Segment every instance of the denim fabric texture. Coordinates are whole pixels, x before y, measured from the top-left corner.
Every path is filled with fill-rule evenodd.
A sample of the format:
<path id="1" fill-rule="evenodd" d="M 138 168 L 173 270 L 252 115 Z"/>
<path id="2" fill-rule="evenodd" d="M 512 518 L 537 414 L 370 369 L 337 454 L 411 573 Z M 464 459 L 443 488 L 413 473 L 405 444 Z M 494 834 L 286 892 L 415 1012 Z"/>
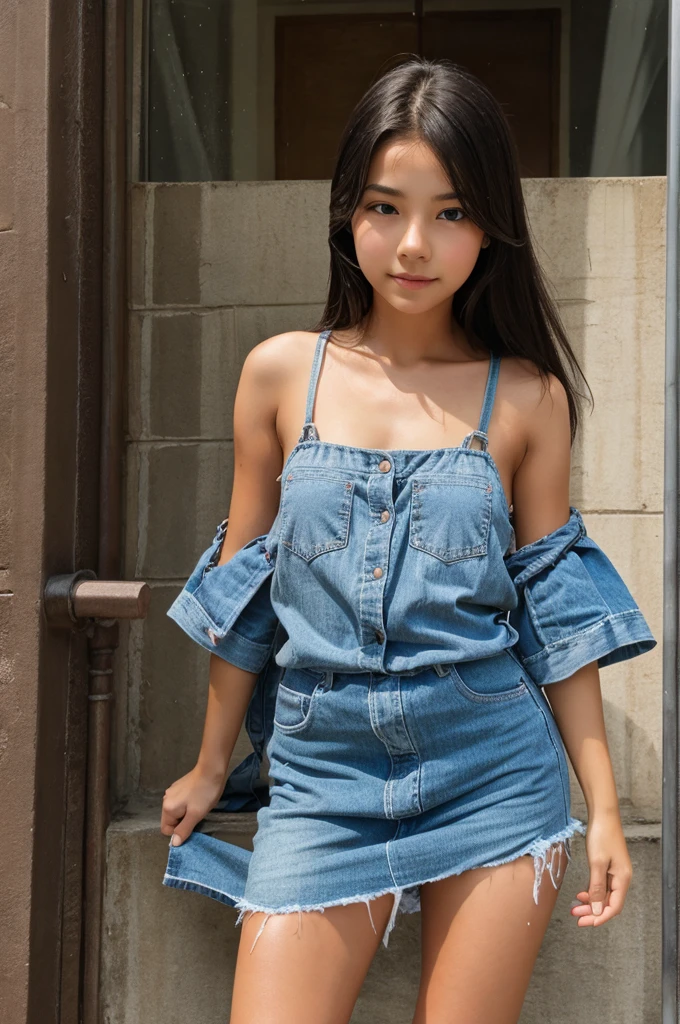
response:
<path id="1" fill-rule="evenodd" d="M 370 449 L 322 441 L 312 420 L 316 391 L 329 331 L 323 331 L 315 349 L 302 434 L 282 467 L 280 508 L 269 532 L 247 543 L 223 565 L 217 565 L 228 523 L 225 518 L 167 614 L 195 641 L 224 660 L 258 675 L 244 723 L 254 750 L 230 775 L 215 811 L 258 811 L 258 828 L 252 854 L 197 830 L 181 847 L 171 847 L 163 884 L 197 890 L 244 911 L 289 912 L 366 900 L 387 891 L 396 893 L 385 944 L 398 910 L 418 909 L 418 884 L 474 867 L 500 863 L 530 852 L 536 864 L 535 900 L 549 850 L 586 828 L 570 815 L 567 761 L 562 742 L 541 686 L 565 678 L 592 660 L 603 666 L 644 653 L 656 643 L 635 601 L 606 554 L 587 535 L 579 510 L 571 508 L 567 524 L 518 550 L 501 478 L 486 445 L 501 358 L 492 354 L 479 424 L 459 446 L 432 450 Z M 271 782 L 259 777 L 265 753 Z"/>

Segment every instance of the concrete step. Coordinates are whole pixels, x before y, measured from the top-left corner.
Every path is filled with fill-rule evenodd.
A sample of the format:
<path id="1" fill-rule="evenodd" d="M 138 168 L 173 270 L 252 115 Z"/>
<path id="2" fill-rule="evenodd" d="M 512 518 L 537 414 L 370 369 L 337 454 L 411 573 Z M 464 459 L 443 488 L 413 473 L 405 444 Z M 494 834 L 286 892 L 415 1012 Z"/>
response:
<path id="1" fill-rule="evenodd" d="M 103 1020 L 108 1024 L 185 1024 L 224 1024 L 228 1020 L 233 972 L 241 927 L 234 927 L 238 911 L 196 893 L 162 886 L 169 841 L 159 830 L 161 798 L 153 803 L 138 801 L 117 815 L 107 832 L 107 882 L 105 894 L 102 975 Z M 628 811 L 623 821 L 634 874 L 623 914 L 601 928 L 579 928 L 568 911 L 577 891 L 588 886 L 588 871 L 584 836 L 574 836 L 571 862 L 533 974 L 520 1024 L 573 1024 L 575 1019 L 607 1024 L 657 1024 L 661 1014 L 661 888 L 661 823 Z M 419 914 L 400 914 L 386 950 L 381 943 L 352 1016 L 352 1024 L 411 1024 L 419 980 Z M 251 849 L 256 814 L 211 815 L 211 833 Z"/>

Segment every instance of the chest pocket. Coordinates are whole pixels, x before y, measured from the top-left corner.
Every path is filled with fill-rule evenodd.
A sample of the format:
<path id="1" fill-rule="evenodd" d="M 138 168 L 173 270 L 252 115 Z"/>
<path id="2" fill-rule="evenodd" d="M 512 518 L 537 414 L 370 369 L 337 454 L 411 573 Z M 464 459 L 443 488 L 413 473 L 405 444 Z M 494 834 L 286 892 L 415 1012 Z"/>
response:
<path id="1" fill-rule="evenodd" d="M 281 519 L 280 544 L 308 562 L 321 555 L 345 548 L 349 540 L 355 482 L 342 475 L 311 469 L 293 469 L 286 477 L 281 497 L 280 511 Z"/>
<path id="2" fill-rule="evenodd" d="M 409 543 L 413 547 L 447 563 L 486 555 L 492 510 L 492 485 L 487 476 L 462 473 L 444 474 L 433 476 L 413 477 L 411 485 Z"/>

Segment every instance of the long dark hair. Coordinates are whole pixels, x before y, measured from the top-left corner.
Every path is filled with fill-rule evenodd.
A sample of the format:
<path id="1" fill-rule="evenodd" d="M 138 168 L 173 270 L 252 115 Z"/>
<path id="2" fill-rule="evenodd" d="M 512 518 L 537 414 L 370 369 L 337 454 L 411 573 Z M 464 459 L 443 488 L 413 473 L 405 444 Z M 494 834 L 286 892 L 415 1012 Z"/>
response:
<path id="1" fill-rule="evenodd" d="M 473 271 L 453 297 L 452 313 L 472 342 L 500 355 L 507 354 L 532 360 L 546 384 L 549 371 L 563 384 L 568 398 L 572 441 L 576 433 L 582 394 L 575 381 L 582 381 L 590 391 L 536 258 L 529 229 L 515 143 L 502 108 L 482 82 L 461 66 L 445 59 L 433 61 L 414 56 L 378 78 L 355 107 L 340 137 L 331 188 L 329 225 L 330 271 L 326 306 L 314 330 L 360 328 L 373 304 L 373 289 L 358 265 L 350 221 L 363 195 L 371 160 L 377 148 L 389 140 L 418 140 L 430 146 L 458 194 L 464 212 L 490 237 L 490 244 L 481 250 Z"/>

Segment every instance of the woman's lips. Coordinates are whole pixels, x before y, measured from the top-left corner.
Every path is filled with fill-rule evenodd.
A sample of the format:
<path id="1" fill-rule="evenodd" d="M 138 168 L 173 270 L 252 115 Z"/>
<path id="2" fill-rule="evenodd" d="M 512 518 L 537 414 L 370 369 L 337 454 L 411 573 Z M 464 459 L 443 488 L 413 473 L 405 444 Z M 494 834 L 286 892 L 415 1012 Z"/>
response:
<path id="1" fill-rule="evenodd" d="M 415 280 L 393 275 L 389 275 L 398 283 L 403 287 L 412 290 L 417 290 L 425 287 L 434 282 L 435 279 Z"/>

